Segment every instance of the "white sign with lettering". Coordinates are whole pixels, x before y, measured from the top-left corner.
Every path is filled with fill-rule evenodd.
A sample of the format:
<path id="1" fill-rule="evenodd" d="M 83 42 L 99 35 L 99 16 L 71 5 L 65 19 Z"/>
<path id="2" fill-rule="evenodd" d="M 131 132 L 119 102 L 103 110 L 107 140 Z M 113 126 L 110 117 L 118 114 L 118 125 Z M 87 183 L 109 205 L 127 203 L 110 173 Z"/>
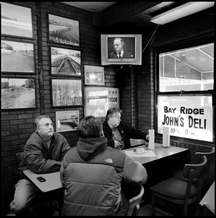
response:
<path id="1" fill-rule="evenodd" d="M 206 141 L 213 141 L 213 126 L 212 103 L 212 98 L 209 96 L 159 96 L 158 101 L 158 132 L 162 134 L 163 132 L 163 127 L 170 127 L 170 135 L 188 138 Z"/>

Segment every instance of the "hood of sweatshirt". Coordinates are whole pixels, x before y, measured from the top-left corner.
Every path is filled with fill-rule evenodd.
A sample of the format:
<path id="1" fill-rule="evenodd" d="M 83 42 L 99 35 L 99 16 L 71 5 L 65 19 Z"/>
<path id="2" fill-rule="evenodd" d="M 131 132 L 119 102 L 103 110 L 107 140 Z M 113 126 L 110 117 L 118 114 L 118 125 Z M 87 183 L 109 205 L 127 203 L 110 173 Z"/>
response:
<path id="1" fill-rule="evenodd" d="M 91 159 L 95 156 L 101 152 L 106 149 L 107 145 L 107 138 L 103 137 L 100 137 L 96 138 L 79 138 L 78 142 L 77 143 L 77 150 L 81 158 L 86 161 Z"/>

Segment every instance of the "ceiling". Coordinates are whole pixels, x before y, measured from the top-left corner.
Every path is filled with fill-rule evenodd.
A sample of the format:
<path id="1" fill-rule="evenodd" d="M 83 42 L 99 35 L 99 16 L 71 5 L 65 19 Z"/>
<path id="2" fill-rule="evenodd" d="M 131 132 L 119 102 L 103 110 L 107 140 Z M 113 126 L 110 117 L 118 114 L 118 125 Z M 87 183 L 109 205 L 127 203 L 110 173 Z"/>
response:
<path id="1" fill-rule="evenodd" d="M 67 1 L 69 2 L 64 2 L 62 3 L 67 4 L 74 7 L 77 7 L 90 12 L 101 12 L 106 9 L 112 5 L 116 3 L 117 2 L 85 2 L 71 1 Z"/>
<path id="2" fill-rule="evenodd" d="M 89 12 L 93 12 L 93 15 L 95 15 L 95 21 L 97 18 L 98 25 L 102 25 L 105 27 L 110 27 L 114 28 L 115 25 L 119 25 L 124 24 L 127 26 L 129 24 L 133 24 L 131 25 L 138 28 L 143 26 L 148 27 L 154 27 L 157 25 L 151 22 L 150 23 L 151 18 L 159 14 L 167 11 L 183 4 L 187 3 L 189 1 L 148 1 L 138 0 L 134 1 L 110 1 L 105 2 L 101 1 L 94 2 L 88 1 L 73 1 L 61 2 L 69 6 L 80 8 Z"/>

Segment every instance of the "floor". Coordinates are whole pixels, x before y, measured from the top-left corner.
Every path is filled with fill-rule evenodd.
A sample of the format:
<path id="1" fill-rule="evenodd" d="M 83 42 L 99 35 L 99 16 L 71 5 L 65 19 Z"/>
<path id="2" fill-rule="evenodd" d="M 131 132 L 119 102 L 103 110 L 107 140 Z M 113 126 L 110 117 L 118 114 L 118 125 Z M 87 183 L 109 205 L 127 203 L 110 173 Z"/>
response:
<path id="1" fill-rule="evenodd" d="M 152 209 L 150 204 L 144 204 L 146 205 L 141 205 L 140 212 L 139 210 L 138 216 L 152 216 Z M 165 212 L 157 208 L 155 212 L 156 212 L 155 215 L 156 216 L 172 216 L 172 215 Z"/>

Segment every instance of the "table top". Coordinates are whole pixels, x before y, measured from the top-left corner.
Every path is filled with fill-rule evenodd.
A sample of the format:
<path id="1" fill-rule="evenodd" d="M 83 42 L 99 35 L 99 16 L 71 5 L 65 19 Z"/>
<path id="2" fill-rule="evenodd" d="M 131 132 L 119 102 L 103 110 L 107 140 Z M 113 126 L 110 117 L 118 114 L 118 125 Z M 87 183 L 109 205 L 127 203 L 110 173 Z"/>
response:
<path id="1" fill-rule="evenodd" d="M 155 149 L 154 151 L 150 150 L 148 150 L 142 153 L 135 152 L 134 149 L 139 149 L 144 147 L 142 146 L 138 146 L 140 147 L 126 149 L 124 150 L 126 154 L 127 154 L 132 158 L 142 163 L 142 164 L 157 160 L 165 157 L 169 156 L 188 150 L 187 148 L 183 148 L 172 146 L 165 148 L 160 144 L 155 143 Z M 37 174 L 28 169 L 23 171 L 24 175 L 29 179 L 43 192 L 47 192 L 62 188 L 63 186 L 60 179 L 60 172 L 49 173 L 45 174 Z M 37 179 L 39 177 L 42 177 L 47 181 L 41 182 Z"/>
<path id="2" fill-rule="evenodd" d="M 204 196 L 200 202 L 200 205 L 203 205 L 201 206 L 205 205 L 211 212 L 215 213 L 215 180 L 210 187 L 207 192 Z"/>
<path id="3" fill-rule="evenodd" d="M 125 153 L 133 159 L 138 161 L 143 164 L 158 160 L 159 159 L 163 158 L 180 153 L 188 150 L 188 148 L 184 148 L 173 146 L 167 147 L 163 147 L 162 144 L 155 143 L 155 149 L 153 150 L 146 150 L 145 152 L 141 153 L 137 153 L 135 150 L 141 147 L 145 148 L 142 146 L 141 146 L 134 148 L 124 149 Z"/>
<path id="4" fill-rule="evenodd" d="M 63 187 L 60 178 L 60 172 L 49 173 L 45 174 L 37 174 L 28 169 L 23 171 L 24 175 L 29 179 L 43 192 L 47 192 L 62 188 Z M 36 178 L 41 177 L 45 179 L 47 181 L 41 182 Z"/>

